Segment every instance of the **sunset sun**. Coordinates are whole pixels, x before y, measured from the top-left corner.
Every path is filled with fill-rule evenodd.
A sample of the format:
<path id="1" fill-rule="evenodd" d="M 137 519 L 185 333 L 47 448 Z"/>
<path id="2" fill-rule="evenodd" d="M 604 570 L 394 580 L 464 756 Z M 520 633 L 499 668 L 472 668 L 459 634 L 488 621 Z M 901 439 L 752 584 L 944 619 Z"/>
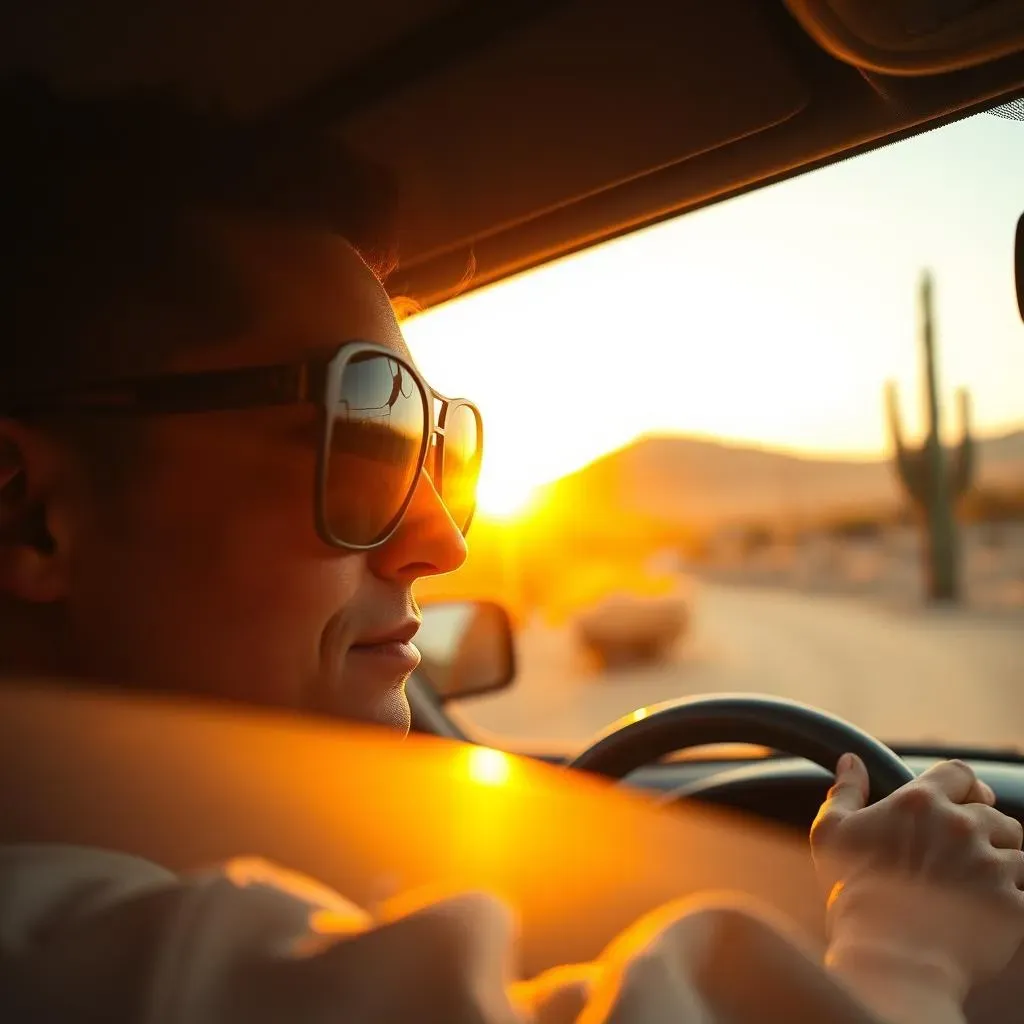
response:
<path id="1" fill-rule="evenodd" d="M 519 474 L 489 470 L 486 461 L 478 485 L 478 504 L 481 514 L 493 519 L 513 519 L 523 514 L 529 507 L 534 497 L 534 482 Z"/>

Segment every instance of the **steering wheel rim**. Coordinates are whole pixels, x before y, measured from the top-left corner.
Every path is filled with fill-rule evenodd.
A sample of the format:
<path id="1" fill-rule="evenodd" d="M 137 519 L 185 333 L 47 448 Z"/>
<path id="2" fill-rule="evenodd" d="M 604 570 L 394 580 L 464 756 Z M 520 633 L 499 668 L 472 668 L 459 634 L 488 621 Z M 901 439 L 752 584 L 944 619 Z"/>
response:
<path id="1" fill-rule="evenodd" d="M 868 769 L 872 802 L 885 797 L 915 777 L 911 769 L 884 743 L 842 718 L 808 704 L 784 698 L 752 693 L 737 693 L 672 700 L 656 704 L 624 716 L 610 726 L 591 745 L 568 764 L 568 768 L 619 780 L 638 768 L 682 749 L 709 744 L 742 743 L 762 746 L 807 759 L 832 772 L 840 755 L 848 751 L 860 756 Z"/>

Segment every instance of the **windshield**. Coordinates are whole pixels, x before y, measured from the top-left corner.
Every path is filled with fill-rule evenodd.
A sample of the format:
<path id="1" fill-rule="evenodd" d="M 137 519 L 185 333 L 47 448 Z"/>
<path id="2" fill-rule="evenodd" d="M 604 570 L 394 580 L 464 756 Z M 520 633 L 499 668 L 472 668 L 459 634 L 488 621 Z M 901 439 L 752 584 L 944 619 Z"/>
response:
<path id="1" fill-rule="evenodd" d="M 1011 279 L 1014 228 L 1024 205 L 1024 124 L 987 114 L 980 115 L 672 220 L 426 312 L 404 324 L 414 354 L 435 388 L 477 400 L 485 417 L 486 453 L 469 560 L 460 572 L 421 585 L 420 598 L 473 597 L 501 601 L 517 621 L 519 676 L 511 689 L 454 704 L 453 715 L 491 744 L 576 751 L 612 720 L 644 704 L 699 693 L 749 691 L 793 697 L 825 708 L 891 742 L 1021 746 L 1024 734 L 1024 338 Z M 936 384 L 933 416 L 929 404 L 929 336 Z M 937 418 L 946 454 L 927 440 Z"/>

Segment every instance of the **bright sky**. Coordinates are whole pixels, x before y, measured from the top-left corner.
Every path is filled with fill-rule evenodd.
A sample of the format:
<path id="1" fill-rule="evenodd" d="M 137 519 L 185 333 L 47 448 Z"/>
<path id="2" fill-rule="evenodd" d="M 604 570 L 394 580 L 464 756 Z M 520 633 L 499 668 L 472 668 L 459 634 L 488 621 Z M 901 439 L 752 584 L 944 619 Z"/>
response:
<path id="1" fill-rule="evenodd" d="M 480 497 L 483 511 L 511 513 L 536 485 L 564 474 L 645 432 L 670 430 L 817 453 L 876 455 L 887 446 L 881 388 L 890 376 L 900 385 L 905 426 L 922 426 L 917 335 L 917 286 L 922 267 L 935 272 L 941 383 L 948 407 L 958 385 L 972 389 L 977 432 L 995 432 L 1024 424 L 1024 332 L 1013 297 L 1012 252 L 1015 223 L 1024 208 L 1024 124 L 985 114 L 634 234 L 421 314 L 403 325 L 414 354 L 432 385 L 445 394 L 470 396 L 483 408 L 487 444 Z"/>

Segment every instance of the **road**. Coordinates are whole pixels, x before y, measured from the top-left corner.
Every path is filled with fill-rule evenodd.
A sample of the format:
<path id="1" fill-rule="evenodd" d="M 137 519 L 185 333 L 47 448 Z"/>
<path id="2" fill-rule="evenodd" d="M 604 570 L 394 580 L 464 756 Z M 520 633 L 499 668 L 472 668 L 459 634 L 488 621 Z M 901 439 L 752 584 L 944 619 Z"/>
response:
<path id="1" fill-rule="evenodd" d="M 781 695 L 821 706 L 890 741 L 944 740 L 974 744 L 1024 747 L 1024 613 L 984 613 L 967 610 L 890 608 L 856 599 L 811 596 L 788 591 L 704 584 L 696 592 L 695 621 L 689 637 L 664 665 L 596 674 L 574 647 L 570 633 L 533 623 L 519 636 L 520 679 L 506 692 L 466 701 L 452 711 L 497 745 L 505 738 L 548 747 L 582 748 L 590 737 L 618 717 L 646 704 L 698 693 L 749 691 Z"/>

